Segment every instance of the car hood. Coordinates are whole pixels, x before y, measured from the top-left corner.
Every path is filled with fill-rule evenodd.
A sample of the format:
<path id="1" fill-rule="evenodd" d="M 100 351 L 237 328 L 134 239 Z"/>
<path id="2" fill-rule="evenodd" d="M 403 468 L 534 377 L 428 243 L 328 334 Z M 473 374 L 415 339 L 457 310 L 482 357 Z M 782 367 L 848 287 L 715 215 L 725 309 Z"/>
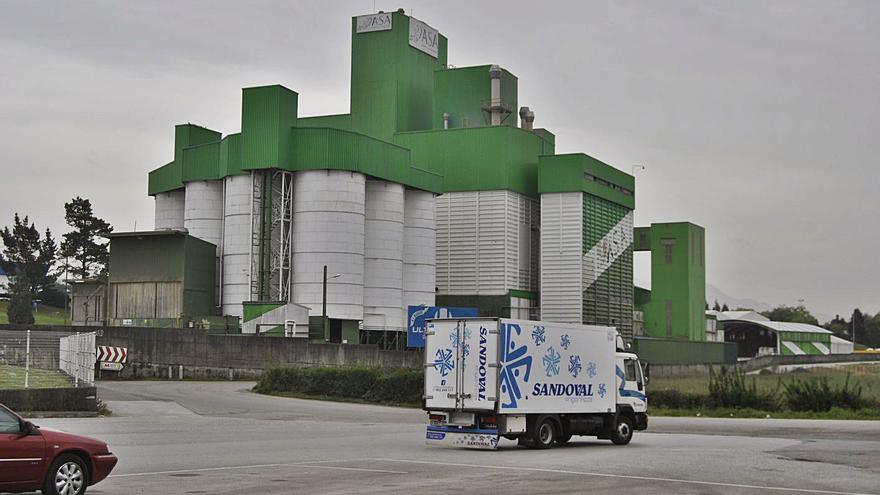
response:
<path id="1" fill-rule="evenodd" d="M 74 447 L 81 448 L 88 451 L 93 454 L 105 453 L 109 452 L 105 442 L 95 439 L 48 428 L 41 428 L 39 430 L 44 439 L 48 443 L 53 443 L 58 445 L 62 448 Z"/>

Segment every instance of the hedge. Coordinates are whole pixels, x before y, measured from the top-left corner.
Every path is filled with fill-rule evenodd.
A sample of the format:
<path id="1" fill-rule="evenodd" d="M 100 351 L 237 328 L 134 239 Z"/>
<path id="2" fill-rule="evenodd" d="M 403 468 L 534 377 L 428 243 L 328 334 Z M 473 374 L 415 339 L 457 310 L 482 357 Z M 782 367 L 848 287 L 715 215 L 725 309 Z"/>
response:
<path id="1" fill-rule="evenodd" d="M 282 367 L 268 369 L 261 376 L 254 389 L 258 393 L 275 394 L 284 393 L 316 397 L 354 399 L 377 403 L 414 405 L 422 402 L 424 376 L 422 370 L 359 367 L 347 368 L 309 368 Z"/>

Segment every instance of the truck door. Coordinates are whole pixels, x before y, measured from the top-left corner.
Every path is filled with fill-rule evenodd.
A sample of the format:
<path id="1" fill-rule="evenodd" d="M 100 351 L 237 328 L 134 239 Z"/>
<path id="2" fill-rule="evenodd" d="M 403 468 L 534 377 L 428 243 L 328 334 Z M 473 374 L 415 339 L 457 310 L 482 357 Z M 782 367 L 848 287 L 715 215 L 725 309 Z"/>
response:
<path id="1" fill-rule="evenodd" d="M 497 398 L 498 340 L 498 321 L 490 319 L 456 320 L 437 319 L 427 321 L 425 336 L 425 404 L 428 409 L 483 410 L 494 410 Z"/>
<path id="2" fill-rule="evenodd" d="M 425 338 L 425 399 L 426 409 L 459 409 L 459 356 L 460 350 L 456 343 L 460 341 L 462 329 L 462 322 L 457 320 L 429 320 L 426 325 Z"/>
<path id="3" fill-rule="evenodd" d="M 458 372 L 461 376 L 460 382 L 461 408 L 467 410 L 494 410 L 497 399 L 498 353 L 499 330 L 498 322 L 494 320 L 462 320 L 461 341 L 460 351 L 462 364 Z"/>
<path id="4" fill-rule="evenodd" d="M 646 398 L 644 381 L 638 361 L 633 357 L 626 356 L 622 358 L 618 357 L 617 361 L 618 397 L 619 404 L 623 404 L 630 405 L 635 412 L 644 412 L 646 408 Z"/>

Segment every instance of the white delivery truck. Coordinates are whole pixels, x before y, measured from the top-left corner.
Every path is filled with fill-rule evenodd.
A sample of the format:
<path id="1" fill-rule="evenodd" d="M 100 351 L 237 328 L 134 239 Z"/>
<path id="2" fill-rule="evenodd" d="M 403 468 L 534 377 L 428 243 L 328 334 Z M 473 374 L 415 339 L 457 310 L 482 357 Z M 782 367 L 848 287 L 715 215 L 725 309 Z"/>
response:
<path id="1" fill-rule="evenodd" d="M 590 435 L 624 446 L 631 440 L 633 431 L 647 429 L 647 401 L 643 371 L 636 355 L 625 351 L 615 329 L 607 327 L 506 319 L 467 318 L 428 320 L 425 335 L 425 366 L 424 409 L 428 412 L 427 444 L 486 449 L 496 449 L 500 437 L 519 440 L 520 444 L 536 448 L 549 448 L 555 443 L 565 443 L 574 435 Z"/>

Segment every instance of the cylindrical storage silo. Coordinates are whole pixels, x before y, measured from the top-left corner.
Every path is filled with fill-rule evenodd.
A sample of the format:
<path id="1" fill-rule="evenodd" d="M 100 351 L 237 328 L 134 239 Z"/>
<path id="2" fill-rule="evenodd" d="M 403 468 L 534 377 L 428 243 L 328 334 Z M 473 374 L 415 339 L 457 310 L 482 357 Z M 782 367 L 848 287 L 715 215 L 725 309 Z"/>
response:
<path id="1" fill-rule="evenodd" d="M 405 314 L 403 310 L 403 289 L 404 188 L 401 184 L 378 180 L 367 180 L 366 185 L 365 212 L 364 291 L 364 330 L 373 330 L 401 331 Z"/>
<path id="2" fill-rule="evenodd" d="M 365 177 L 361 173 L 333 170 L 297 171 L 294 180 L 293 207 L 293 246 L 292 251 L 293 273 L 293 302 L 309 307 L 311 316 L 320 316 L 322 312 L 323 265 L 328 265 L 328 278 L 339 273 L 339 277 L 327 281 L 327 316 L 336 319 L 363 320 L 364 282 Z"/>
<path id="3" fill-rule="evenodd" d="M 173 229 L 184 229 L 185 191 L 182 189 L 177 190 L 159 193 L 155 195 L 155 205 L 154 230 Z"/>
<path id="4" fill-rule="evenodd" d="M 185 202 L 184 225 L 190 235 L 211 243 L 215 245 L 215 255 L 217 259 L 215 266 L 215 274 L 217 274 L 215 290 L 215 304 L 217 304 L 220 294 L 219 268 L 221 263 L 223 218 L 223 180 L 213 180 L 211 181 L 194 181 L 185 183 Z"/>
<path id="5" fill-rule="evenodd" d="M 253 192 L 251 175 L 234 175 L 225 178 L 222 263 L 221 277 L 222 313 L 226 315 L 242 316 L 242 302 L 252 300 L 250 279 L 252 239 L 251 226 L 251 199 Z"/>
<path id="6" fill-rule="evenodd" d="M 403 304 L 404 316 L 407 307 L 411 305 L 433 305 L 435 301 L 435 257 L 436 241 L 435 218 L 435 198 L 433 193 L 414 189 L 406 189 L 405 194 L 404 219 L 404 245 L 403 260 L 404 266 L 403 289 Z"/>
<path id="7" fill-rule="evenodd" d="M 218 256 L 222 249 L 221 245 L 223 222 L 223 180 L 213 180 L 211 181 L 194 181 L 185 183 L 185 197 L 184 226 L 190 235 L 211 243 L 217 246 Z"/>

